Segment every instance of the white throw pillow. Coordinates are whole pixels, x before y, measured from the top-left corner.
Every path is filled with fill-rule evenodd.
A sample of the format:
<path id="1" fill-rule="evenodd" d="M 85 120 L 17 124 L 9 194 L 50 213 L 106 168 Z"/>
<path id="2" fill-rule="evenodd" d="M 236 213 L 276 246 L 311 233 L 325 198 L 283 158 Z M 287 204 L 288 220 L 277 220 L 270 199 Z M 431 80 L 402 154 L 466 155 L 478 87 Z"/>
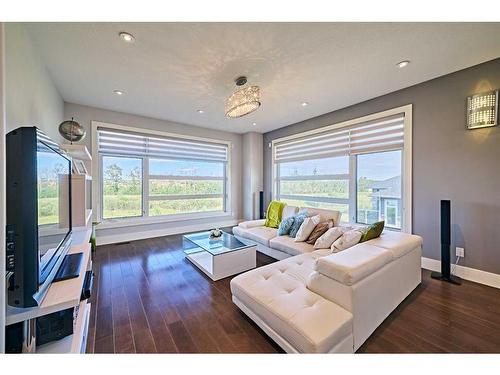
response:
<path id="1" fill-rule="evenodd" d="M 340 227 L 334 227 L 329 229 L 324 233 L 324 234 L 317 239 L 314 245 L 315 250 L 316 249 L 326 249 L 331 247 L 334 241 L 338 239 L 344 232 L 342 228 Z"/>
<path id="2" fill-rule="evenodd" d="M 332 243 L 331 249 L 333 252 L 337 252 L 342 251 L 355 245 L 359 242 L 362 236 L 362 231 L 355 229 L 344 232 L 337 240 Z"/>
<path id="3" fill-rule="evenodd" d="M 302 242 L 306 240 L 314 229 L 319 223 L 321 219 L 322 218 L 318 215 L 314 216 L 305 218 L 298 231 L 296 236 L 294 240 L 296 242 Z"/>

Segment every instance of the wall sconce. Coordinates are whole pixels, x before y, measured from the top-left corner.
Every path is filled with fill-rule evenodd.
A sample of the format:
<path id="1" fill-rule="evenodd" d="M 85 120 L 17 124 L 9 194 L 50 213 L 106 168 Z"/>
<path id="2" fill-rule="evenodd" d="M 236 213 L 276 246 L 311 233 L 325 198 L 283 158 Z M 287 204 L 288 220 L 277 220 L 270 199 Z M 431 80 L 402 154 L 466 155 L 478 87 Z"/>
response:
<path id="1" fill-rule="evenodd" d="M 467 129 L 474 129 L 486 127 L 490 127 L 498 125 L 498 101 L 499 91 L 497 90 L 467 97 Z"/>

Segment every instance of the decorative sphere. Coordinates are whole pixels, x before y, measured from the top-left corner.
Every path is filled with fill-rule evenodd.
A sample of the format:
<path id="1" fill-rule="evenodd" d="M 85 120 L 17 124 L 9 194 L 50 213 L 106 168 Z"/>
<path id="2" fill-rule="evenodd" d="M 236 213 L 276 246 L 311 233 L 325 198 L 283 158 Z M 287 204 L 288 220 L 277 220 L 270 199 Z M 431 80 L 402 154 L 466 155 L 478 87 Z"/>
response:
<path id="1" fill-rule="evenodd" d="M 59 132 L 63 138 L 71 142 L 76 142 L 80 141 L 85 138 L 86 133 L 85 129 L 77 122 L 72 119 L 72 120 L 63 121 L 59 126 Z"/>

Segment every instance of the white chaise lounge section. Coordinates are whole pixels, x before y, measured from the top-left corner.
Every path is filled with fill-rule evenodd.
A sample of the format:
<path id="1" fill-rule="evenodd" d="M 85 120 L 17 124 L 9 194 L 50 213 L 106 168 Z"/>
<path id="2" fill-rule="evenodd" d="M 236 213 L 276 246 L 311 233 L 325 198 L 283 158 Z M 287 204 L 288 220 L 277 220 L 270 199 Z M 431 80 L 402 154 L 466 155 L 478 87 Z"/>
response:
<path id="1" fill-rule="evenodd" d="M 351 353 L 357 350 L 387 317 L 421 282 L 421 237 L 403 233 L 385 231 L 379 238 L 356 245 L 339 253 L 332 253 L 327 250 L 310 251 L 242 274 L 231 280 L 231 289 L 234 303 L 256 323 L 287 352 L 314 353 Z"/>
<path id="2" fill-rule="evenodd" d="M 338 305 L 309 290 L 306 286 L 306 282 L 316 259 L 322 253 L 299 255 L 279 262 L 262 267 L 238 276 L 231 281 L 231 287 L 234 303 L 253 320 L 275 341 L 288 353 L 325 353 L 332 352 L 351 353 L 353 347 L 352 324 L 352 314 Z"/>

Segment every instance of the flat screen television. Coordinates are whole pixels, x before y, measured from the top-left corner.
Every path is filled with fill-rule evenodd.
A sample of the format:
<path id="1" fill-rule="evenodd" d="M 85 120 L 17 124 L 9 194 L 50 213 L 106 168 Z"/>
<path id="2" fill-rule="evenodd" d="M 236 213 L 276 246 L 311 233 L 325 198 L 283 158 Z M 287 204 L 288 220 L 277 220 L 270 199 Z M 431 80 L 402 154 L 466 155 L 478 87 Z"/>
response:
<path id="1" fill-rule="evenodd" d="M 8 286 L 8 304 L 17 307 L 31 307 L 40 305 L 60 265 L 69 249 L 71 238 L 71 160 L 62 154 L 57 145 L 36 127 L 22 127 L 8 133 L 6 137 L 6 170 L 7 226 L 6 231 Z"/>

